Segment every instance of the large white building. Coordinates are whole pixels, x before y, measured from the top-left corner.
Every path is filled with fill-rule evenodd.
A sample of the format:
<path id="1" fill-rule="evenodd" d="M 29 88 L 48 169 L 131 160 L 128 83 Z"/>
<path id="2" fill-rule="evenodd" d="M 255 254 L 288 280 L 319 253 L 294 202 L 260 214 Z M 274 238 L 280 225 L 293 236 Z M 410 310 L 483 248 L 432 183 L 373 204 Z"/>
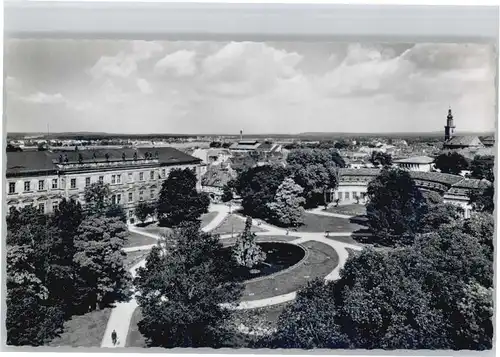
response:
<path id="1" fill-rule="evenodd" d="M 102 182 L 109 185 L 112 195 L 112 201 L 123 206 L 129 219 L 134 218 L 134 210 L 137 202 L 156 200 L 163 181 L 173 168 L 189 168 L 194 169 L 198 177 L 198 188 L 201 189 L 200 178 L 200 159 L 193 157 L 173 148 L 155 148 L 90 150 L 64 152 L 42 151 L 8 152 L 7 156 L 6 185 L 6 201 L 8 208 L 13 207 L 19 208 L 31 204 L 44 213 L 51 213 L 63 198 L 78 200 L 83 203 L 83 197 L 85 188 L 96 182 Z"/>
<path id="2" fill-rule="evenodd" d="M 443 196 L 443 201 L 463 208 L 464 217 L 469 218 L 472 211 L 472 207 L 469 202 L 469 191 L 477 189 L 481 189 L 491 184 L 488 180 L 469 179 L 456 175 L 433 172 L 429 172 L 409 171 L 410 175 L 415 182 L 416 186 L 422 190 L 433 191 L 437 192 Z M 365 204 L 368 185 L 374 178 L 380 174 L 380 169 L 361 169 L 339 168 L 339 182 L 337 188 L 331 192 L 330 201 L 339 200 L 339 204 L 347 204 L 356 203 Z"/>

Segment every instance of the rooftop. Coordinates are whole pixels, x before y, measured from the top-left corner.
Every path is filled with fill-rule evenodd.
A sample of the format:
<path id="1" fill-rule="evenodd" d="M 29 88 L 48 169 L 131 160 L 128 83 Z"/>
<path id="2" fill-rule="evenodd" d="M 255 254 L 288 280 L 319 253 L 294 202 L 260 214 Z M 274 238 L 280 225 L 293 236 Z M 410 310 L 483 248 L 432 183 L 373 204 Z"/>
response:
<path id="1" fill-rule="evenodd" d="M 434 159 L 430 157 L 426 156 L 415 156 L 417 157 L 403 158 L 405 159 L 394 160 L 394 163 L 403 163 L 422 164 L 429 164 L 434 162 Z"/>
<path id="2" fill-rule="evenodd" d="M 481 141 L 480 140 L 477 136 L 455 136 L 457 137 L 453 137 L 445 142 L 445 146 L 475 146 L 482 145 Z"/>

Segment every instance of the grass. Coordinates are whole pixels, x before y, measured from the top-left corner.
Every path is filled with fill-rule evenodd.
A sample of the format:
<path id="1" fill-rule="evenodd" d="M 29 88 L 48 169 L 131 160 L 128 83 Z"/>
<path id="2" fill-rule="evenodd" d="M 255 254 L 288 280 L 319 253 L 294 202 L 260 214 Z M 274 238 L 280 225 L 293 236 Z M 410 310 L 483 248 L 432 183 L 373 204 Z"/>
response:
<path id="1" fill-rule="evenodd" d="M 227 234 L 236 233 L 234 234 L 240 233 L 244 230 L 245 224 L 245 220 L 238 218 L 233 215 L 229 215 L 223 222 L 220 226 L 213 230 L 213 233 L 222 235 Z M 252 232 L 261 232 L 265 230 L 256 226 L 252 226 Z"/>
<path id="2" fill-rule="evenodd" d="M 124 264 L 127 270 L 131 268 L 137 263 L 147 256 L 149 252 L 148 250 L 141 250 L 139 251 L 127 252 L 124 260 Z"/>
<path id="3" fill-rule="evenodd" d="M 367 214 L 366 213 L 366 206 L 359 204 L 348 204 L 344 205 L 340 205 L 336 207 L 332 205 L 328 207 L 327 212 L 335 213 L 354 216 L 363 215 Z"/>
<path id="4" fill-rule="evenodd" d="M 156 223 L 143 227 L 136 227 L 146 232 L 160 236 L 170 231 L 171 229 L 167 227 L 161 227 L 157 226 L 157 223 Z"/>
<path id="5" fill-rule="evenodd" d="M 205 227 L 206 226 L 217 216 L 217 212 L 209 212 L 205 214 L 204 214 L 200 217 L 201 219 L 201 228 Z"/>
<path id="6" fill-rule="evenodd" d="M 298 227 L 297 231 L 302 232 L 323 232 L 327 231 L 332 232 L 353 232 L 365 228 L 365 227 L 355 223 L 351 223 L 348 219 L 318 215 L 310 213 L 304 213 L 304 223 L 302 226 Z"/>
<path id="7" fill-rule="evenodd" d="M 138 330 L 138 323 L 142 318 L 141 309 L 137 307 L 134 311 L 130 324 L 126 342 L 125 347 L 139 347 L 143 348 L 147 347 L 146 340 Z"/>
<path id="8" fill-rule="evenodd" d="M 289 242 L 297 239 L 300 237 L 292 236 L 285 236 L 281 235 L 279 236 L 268 235 L 264 236 L 256 236 L 256 242 Z M 225 247 L 228 246 L 235 244 L 236 240 L 236 237 L 232 238 L 225 238 L 221 240 L 221 241 Z"/>
<path id="9" fill-rule="evenodd" d="M 111 308 L 105 308 L 105 309 L 93 311 L 84 315 L 74 316 L 69 320 L 64 323 L 63 332 L 49 343 L 48 346 L 53 347 L 60 347 L 64 346 L 69 347 L 100 347 L 110 314 L 111 314 Z"/>
<path id="10" fill-rule="evenodd" d="M 130 232 L 130 235 L 128 236 L 127 241 L 125 245 L 125 247 L 132 247 L 145 245 L 154 244 L 158 241 L 157 240 L 153 238 L 140 234 L 134 232 Z"/>
<path id="11" fill-rule="evenodd" d="M 246 283 L 242 299 L 244 301 L 256 300 L 275 296 L 288 293 L 299 290 L 304 287 L 307 283 L 315 278 L 322 278 L 329 274 L 338 264 L 338 256 L 334 249 L 326 244 L 314 241 L 308 241 L 301 245 L 307 249 L 308 253 L 302 262 L 295 266 L 290 268 L 282 273 L 269 278 Z"/>

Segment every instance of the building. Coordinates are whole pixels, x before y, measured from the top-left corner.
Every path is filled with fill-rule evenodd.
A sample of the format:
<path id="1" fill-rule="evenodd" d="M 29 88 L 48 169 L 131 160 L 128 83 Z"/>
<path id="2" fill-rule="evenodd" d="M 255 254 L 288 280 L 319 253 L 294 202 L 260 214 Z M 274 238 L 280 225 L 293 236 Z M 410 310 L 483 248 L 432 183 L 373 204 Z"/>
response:
<path id="1" fill-rule="evenodd" d="M 444 138 L 443 149 L 451 149 L 453 150 L 458 149 L 473 148 L 471 149 L 483 148 L 484 146 L 479 137 L 475 136 L 454 136 L 454 131 L 455 127 L 453 123 L 453 117 L 451 109 L 449 109 L 447 119 L 447 123 L 445 127 L 445 134 Z"/>
<path id="2" fill-rule="evenodd" d="M 220 202 L 223 194 L 223 187 L 230 181 L 236 177 L 236 172 L 229 167 L 229 165 L 225 166 L 220 166 L 212 165 L 202 177 L 201 180 L 201 187 L 202 191 L 208 193 L 212 202 Z"/>
<path id="3" fill-rule="evenodd" d="M 413 171 L 430 172 L 433 167 L 434 159 L 430 157 L 426 156 L 416 156 L 418 157 L 413 157 L 396 160 L 392 161 L 396 166 L 402 169 Z"/>
<path id="4" fill-rule="evenodd" d="M 481 138 L 481 141 L 485 147 L 490 148 L 494 146 L 495 144 L 495 140 L 494 136 L 489 136 Z"/>
<path id="5" fill-rule="evenodd" d="M 112 201 L 123 206 L 129 219 L 133 219 L 135 206 L 138 202 L 156 200 L 163 181 L 173 168 L 190 168 L 195 170 L 200 181 L 200 159 L 190 156 L 172 148 L 162 148 L 124 149 L 87 150 L 66 152 L 42 151 L 20 152 L 8 152 L 6 176 L 7 206 L 20 208 L 31 204 L 44 213 L 51 213 L 63 198 L 77 200 L 83 203 L 84 199 L 84 190 L 93 183 L 102 182 L 110 186 L 112 197 Z M 202 184 L 198 183 L 199 190 Z"/>
<path id="6" fill-rule="evenodd" d="M 416 186 L 422 190 L 432 191 L 437 192 L 443 196 L 444 202 L 462 207 L 465 219 L 469 217 L 473 207 L 469 203 L 469 194 L 470 190 L 481 189 L 491 184 L 488 180 L 468 179 L 461 176 L 434 172 L 430 172 L 410 171 L 410 175 L 415 182 Z M 380 169 L 361 169 L 339 168 L 339 183 L 337 188 L 331 191 L 330 200 L 332 201 L 339 200 L 339 204 L 345 204 L 358 203 L 365 204 L 367 200 L 366 194 L 368 185 L 372 180 L 380 174 Z"/>
<path id="7" fill-rule="evenodd" d="M 232 152 L 254 152 L 258 153 L 262 155 L 263 154 L 278 153 L 282 151 L 282 146 L 283 145 L 269 142 L 260 142 L 256 140 L 241 140 L 234 143 L 228 148 Z"/>

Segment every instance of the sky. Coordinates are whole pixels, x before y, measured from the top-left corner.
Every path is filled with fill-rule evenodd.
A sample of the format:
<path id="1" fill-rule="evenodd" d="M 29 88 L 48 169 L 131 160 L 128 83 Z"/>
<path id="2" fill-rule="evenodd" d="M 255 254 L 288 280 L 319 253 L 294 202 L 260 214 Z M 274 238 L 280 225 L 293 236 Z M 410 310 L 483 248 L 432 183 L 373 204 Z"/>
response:
<path id="1" fill-rule="evenodd" d="M 495 130 L 496 66 L 495 47 L 485 44 L 401 44 L 306 42 L 219 42 L 169 41 L 12 39 L 5 42 L 5 75 L 7 132 L 46 132 L 48 125 L 51 132 L 81 131 L 140 134 L 147 133 L 224 134 L 258 134 L 262 133 L 291 134 L 306 132 L 370 133 L 399 132 L 431 132 L 444 130 L 448 108 L 453 110 L 457 133 L 470 131 L 479 132 Z"/>

